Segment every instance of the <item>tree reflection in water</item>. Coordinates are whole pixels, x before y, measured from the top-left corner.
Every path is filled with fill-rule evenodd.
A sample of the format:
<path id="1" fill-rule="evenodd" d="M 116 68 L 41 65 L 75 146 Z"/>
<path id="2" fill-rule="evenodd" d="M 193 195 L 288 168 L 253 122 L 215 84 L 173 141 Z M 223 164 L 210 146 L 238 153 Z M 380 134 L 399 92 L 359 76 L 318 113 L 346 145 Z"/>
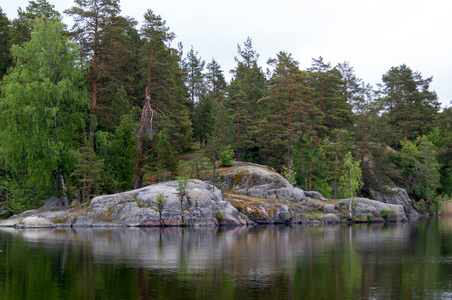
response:
<path id="1" fill-rule="evenodd" d="M 391 298 L 395 299 L 436 298 L 447 297 L 452 290 L 452 219 L 447 218 L 439 219 L 431 218 L 416 220 L 402 224 L 372 224 L 317 226 L 270 226 L 215 228 L 126 228 L 104 229 L 78 228 L 47 230 L 28 230 L 0 229 L 0 299 L 235 299 L 352 299 Z"/>

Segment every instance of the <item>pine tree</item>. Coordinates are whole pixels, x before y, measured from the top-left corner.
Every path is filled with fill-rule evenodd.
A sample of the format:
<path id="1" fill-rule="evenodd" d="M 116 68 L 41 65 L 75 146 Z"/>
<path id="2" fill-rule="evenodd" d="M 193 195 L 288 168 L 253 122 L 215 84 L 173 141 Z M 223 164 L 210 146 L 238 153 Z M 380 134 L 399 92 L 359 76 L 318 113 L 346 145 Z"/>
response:
<path id="1" fill-rule="evenodd" d="M 94 146 L 94 136 L 96 124 L 96 120 L 95 115 L 98 109 L 100 88 L 98 84 L 105 75 L 104 61 L 102 61 L 102 55 L 110 49 L 105 49 L 105 40 L 107 33 L 107 29 L 112 23 L 114 18 L 118 16 L 120 11 L 119 4 L 119 0 L 75 0 L 76 5 L 64 12 L 74 18 L 74 24 L 72 30 L 72 34 L 80 46 L 81 51 L 80 56 L 83 63 L 90 62 L 90 72 L 89 77 L 91 97 L 91 111 L 89 135 L 90 141 Z"/>
<path id="2" fill-rule="evenodd" d="M 312 67 L 308 70 L 312 80 L 312 86 L 314 89 L 314 103 L 324 114 L 324 124 L 330 131 L 336 128 L 346 128 L 353 123 L 352 105 L 347 102 L 346 99 L 347 94 L 344 95 L 344 84 L 341 73 L 336 69 L 331 68 L 330 63 L 324 62 L 323 58 L 319 56 L 319 59 L 313 59 Z"/>
<path id="3" fill-rule="evenodd" d="M 430 91 L 429 88 L 432 78 L 423 79 L 420 73 L 414 72 L 404 64 L 398 67 L 392 67 L 383 77 L 383 86 L 381 87 L 382 101 L 386 112 L 382 119 L 386 120 L 388 128 L 385 132 L 385 139 L 390 146 L 397 149 L 401 141 L 405 138 L 413 142 L 418 136 L 428 134 L 432 127 L 433 122 L 439 109 L 439 103 L 435 92 Z"/>
<path id="4" fill-rule="evenodd" d="M 269 64 L 273 65 L 274 69 L 269 85 L 268 95 L 259 100 L 267 115 L 259 124 L 261 147 L 266 150 L 268 156 L 274 156 L 273 161 L 285 156 L 288 168 L 292 160 L 292 147 L 300 135 L 318 130 L 323 114 L 313 105 L 312 90 L 307 84 L 307 74 L 300 71 L 298 64 L 291 55 L 280 51 L 276 59 L 270 59 Z"/>
<path id="5" fill-rule="evenodd" d="M 35 18 L 50 19 L 57 19 L 61 22 L 61 16 L 59 12 L 54 9 L 54 5 L 51 4 L 45 0 L 39 0 L 35 1 L 31 0 L 28 5 L 24 12 L 20 7 L 18 10 L 18 17 L 12 21 L 11 33 L 10 37 L 13 44 L 21 45 L 26 42 L 30 41 L 33 24 L 32 22 Z"/>
<path id="6" fill-rule="evenodd" d="M 237 64 L 235 69 L 231 70 L 233 77 L 227 91 L 228 92 L 227 105 L 234 120 L 236 131 L 236 141 L 234 147 L 236 150 L 237 161 L 242 159 L 254 161 L 258 160 L 255 153 L 257 145 L 256 128 L 257 123 L 262 117 L 261 111 L 258 104 L 258 100 L 265 96 L 267 91 L 267 80 L 261 68 L 257 63 L 259 56 L 252 46 L 252 40 L 249 38 L 245 41 L 243 51 L 239 44 L 236 49 L 240 57 L 234 57 Z"/>

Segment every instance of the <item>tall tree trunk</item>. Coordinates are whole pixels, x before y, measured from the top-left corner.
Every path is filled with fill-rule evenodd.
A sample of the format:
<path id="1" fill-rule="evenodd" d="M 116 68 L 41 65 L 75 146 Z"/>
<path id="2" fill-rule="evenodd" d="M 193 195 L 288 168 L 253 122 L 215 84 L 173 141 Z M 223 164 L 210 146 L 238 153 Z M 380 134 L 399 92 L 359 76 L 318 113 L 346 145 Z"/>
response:
<path id="1" fill-rule="evenodd" d="M 369 120 L 366 112 L 366 117 L 364 130 L 362 147 L 361 160 L 361 178 L 365 177 L 364 176 L 364 169 L 365 155 L 367 144 L 367 139 Z M 360 190 L 360 194 L 361 196 L 361 192 Z"/>
<path id="2" fill-rule="evenodd" d="M 6 203 L 6 209 L 9 214 L 9 204 L 8 197 L 8 193 L 6 189 L 4 189 L 3 192 Z"/>
<path id="3" fill-rule="evenodd" d="M 237 161 L 240 161 L 240 115 L 239 104 L 237 104 Z"/>
<path id="4" fill-rule="evenodd" d="M 94 141 L 95 123 L 95 119 L 96 109 L 98 101 L 97 88 L 97 83 L 98 61 L 98 34 L 99 34 L 98 29 L 98 18 L 95 18 L 94 36 L 93 51 L 93 76 L 91 90 L 91 101 L 90 116 L 89 139 L 91 143 L 92 148 L 94 149 Z"/>
<path id="5" fill-rule="evenodd" d="M 337 193 L 338 189 L 337 178 L 338 168 L 338 164 L 339 160 L 337 155 L 336 154 L 335 161 L 335 165 L 334 182 L 334 199 L 337 199 Z"/>
<path id="6" fill-rule="evenodd" d="M 67 189 L 65 183 L 64 177 L 61 171 L 60 172 L 59 170 L 58 175 L 60 182 L 61 186 L 62 194 L 63 199 L 62 199 L 65 206 L 69 206 L 69 204 L 67 194 Z"/>
<path id="7" fill-rule="evenodd" d="M 215 181 L 216 169 L 216 153 L 214 150 L 213 155 L 213 175 Z"/>

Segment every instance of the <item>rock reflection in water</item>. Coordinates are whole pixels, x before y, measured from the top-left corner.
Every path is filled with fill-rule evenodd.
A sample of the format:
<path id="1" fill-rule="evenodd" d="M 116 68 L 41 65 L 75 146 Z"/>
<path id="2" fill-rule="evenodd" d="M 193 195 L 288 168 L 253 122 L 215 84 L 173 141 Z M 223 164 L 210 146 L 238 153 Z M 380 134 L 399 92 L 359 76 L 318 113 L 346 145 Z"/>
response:
<path id="1" fill-rule="evenodd" d="M 379 224 L 312 226 L 270 226 L 215 228 L 123 228 L 97 229 L 87 228 L 39 230 L 0 229 L 0 278 L 12 283 L 24 274 L 49 274 L 47 290 L 63 289 L 56 294 L 64 298 L 75 289 L 75 296 L 100 299 L 122 294 L 131 299 L 139 298 L 180 299 L 193 298 L 240 298 L 244 299 L 295 298 L 311 299 L 376 298 L 384 297 L 401 298 L 406 294 L 411 298 L 438 297 L 450 291 L 452 276 L 450 265 L 452 253 L 450 220 L 423 219 L 418 222 L 399 224 Z M 0 288 L 1 299 L 9 289 L 16 287 L 6 285 Z M 30 280 L 43 281 L 42 275 L 29 276 Z M 99 294 L 99 287 L 109 290 Z M 59 278 L 52 287 L 52 278 Z M 35 265 L 48 270 L 34 269 Z M 31 259 L 39 263 L 24 262 Z M 62 281 L 75 286 L 65 286 Z"/>

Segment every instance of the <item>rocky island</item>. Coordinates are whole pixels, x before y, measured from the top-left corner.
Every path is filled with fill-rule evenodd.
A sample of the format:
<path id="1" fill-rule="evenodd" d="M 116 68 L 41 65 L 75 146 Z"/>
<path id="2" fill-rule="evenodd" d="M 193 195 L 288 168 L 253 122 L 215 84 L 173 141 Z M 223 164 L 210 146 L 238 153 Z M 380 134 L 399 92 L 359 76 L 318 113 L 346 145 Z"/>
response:
<path id="1" fill-rule="evenodd" d="M 379 195 L 380 201 L 361 198 L 334 200 L 325 199 L 320 193 L 293 187 L 283 176 L 266 166 L 249 163 L 236 162 L 234 166 L 218 170 L 220 181 L 215 184 L 209 181 L 189 180 L 183 186 L 177 181 L 164 182 L 122 193 L 95 197 L 88 203 L 68 208 L 54 198 L 38 209 L 23 212 L 0 223 L 4 227 L 29 228 L 78 227 L 134 227 L 157 226 L 242 226 L 257 224 L 293 224 L 359 222 L 402 222 L 407 220 L 408 216 L 417 214 L 411 201 L 403 191 L 396 190 L 392 196 Z"/>

